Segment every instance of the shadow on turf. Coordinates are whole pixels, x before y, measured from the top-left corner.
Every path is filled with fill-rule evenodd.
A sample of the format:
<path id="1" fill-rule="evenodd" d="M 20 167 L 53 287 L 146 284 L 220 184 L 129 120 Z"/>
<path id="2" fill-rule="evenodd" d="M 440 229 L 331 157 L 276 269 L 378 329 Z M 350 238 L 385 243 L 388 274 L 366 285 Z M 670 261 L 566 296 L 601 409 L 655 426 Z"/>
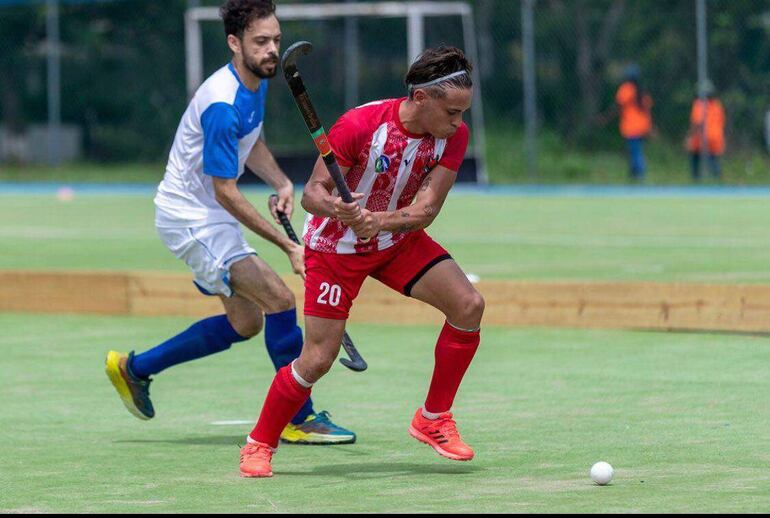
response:
<path id="1" fill-rule="evenodd" d="M 476 473 L 484 470 L 484 468 L 472 464 L 455 462 L 451 464 L 444 464 L 452 461 L 445 461 L 441 465 L 432 462 L 442 462 L 440 459 L 426 458 L 426 463 L 400 462 L 388 462 L 354 463 L 318 466 L 310 471 L 287 471 L 279 470 L 275 473 L 280 476 L 331 476 L 360 479 L 377 478 L 391 478 L 397 476 L 412 476 L 416 474 L 434 475 L 439 474 L 456 475 Z"/>
<path id="2" fill-rule="evenodd" d="M 217 445 L 232 446 L 236 448 L 243 447 L 246 438 L 242 435 L 235 436 L 225 435 L 207 435 L 199 436 L 170 439 L 139 439 L 117 440 L 113 442 L 120 444 L 159 444 L 182 445 L 195 445 L 208 446 Z M 318 448 L 333 447 L 337 451 L 352 456 L 365 456 L 369 454 L 361 449 L 347 448 L 352 444 L 328 445 L 306 445 L 288 444 L 282 443 L 281 446 L 285 448 L 308 447 Z"/>
<path id="3" fill-rule="evenodd" d="M 462 463 L 435 458 L 435 454 L 425 451 L 426 458 L 425 463 L 399 462 L 390 462 L 352 463 L 318 466 L 310 471 L 275 471 L 282 476 L 334 476 L 352 478 L 381 478 L 397 476 L 412 476 L 416 474 L 442 474 L 455 475 L 476 473 L 485 470 L 480 466 L 468 463 Z M 231 445 L 237 448 L 243 445 L 244 440 L 242 436 L 220 435 L 209 435 L 170 439 L 142 439 L 116 440 L 115 443 L 142 444 L 201 445 L 205 446 L 218 445 Z M 347 445 L 327 446 L 336 452 L 354 456 L 371 456 L 370 452 Z M 296 448 L 300 445 L 283 445 L 287 447 Z"/>
<path id="4" fill-rule="evenodd" d="M 237 436 L 229 435 L 208 435 L 169 439 L 141 439 L 119 440 L 113 441 L 117 443 L 154 444 L 162 443 L 171 444 L 196 445 L 231 445 L 239 447 L 245 443 L 245 436 L 242 434 Z"/>

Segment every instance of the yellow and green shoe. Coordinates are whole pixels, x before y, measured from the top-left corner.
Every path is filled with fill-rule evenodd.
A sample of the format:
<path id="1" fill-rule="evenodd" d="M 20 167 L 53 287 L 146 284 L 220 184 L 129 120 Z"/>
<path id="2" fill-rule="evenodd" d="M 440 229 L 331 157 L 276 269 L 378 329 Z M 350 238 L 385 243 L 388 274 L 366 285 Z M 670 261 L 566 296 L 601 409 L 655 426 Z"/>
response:
<path id="1" fill-rule="evenodd" d="M 150 420 L 155 414 L 149 395 L 149 386 L 152 380 L 137 377 L 131 372 L 129 364 L 134 352 L 127 354 L 109 350 L 105 363 L 106 373 L 119 395 L 127 409 L 140 420 Z"/>
<path id="2" fill-rule="evenodd" d="M 331 415 L 326 411 L 309 415 L 303 423 L 296 425 L 290 423 L 284 429 L 281 435 L 281 439 L 282 443 L 297 444 L 320 445 L 349 444 L 356 442 L 356 434 L 331 422 Z"/>

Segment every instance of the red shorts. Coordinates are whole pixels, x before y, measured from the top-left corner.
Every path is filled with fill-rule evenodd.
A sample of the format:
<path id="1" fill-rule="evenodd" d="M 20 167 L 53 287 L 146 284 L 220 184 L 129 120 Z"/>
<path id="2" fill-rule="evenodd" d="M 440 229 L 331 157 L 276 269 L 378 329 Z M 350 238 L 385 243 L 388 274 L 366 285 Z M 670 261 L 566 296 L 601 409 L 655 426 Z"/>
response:
<path id="1" fill-rule="evenodd" d="M 411 234 L 402 241 L 385 250 L 361 254 L 339 254 L 318 252 L 305 247 L 305 266 L 306 270 L 304 315 L 339 320 L 347 320 L 353 302 L 366 278 L 370 276 L 406 296 L 411 296 L 411 289 L 431 268 L 440 262 L 451 257 L 446 250 L 423 231 L 418 231 Z"/>

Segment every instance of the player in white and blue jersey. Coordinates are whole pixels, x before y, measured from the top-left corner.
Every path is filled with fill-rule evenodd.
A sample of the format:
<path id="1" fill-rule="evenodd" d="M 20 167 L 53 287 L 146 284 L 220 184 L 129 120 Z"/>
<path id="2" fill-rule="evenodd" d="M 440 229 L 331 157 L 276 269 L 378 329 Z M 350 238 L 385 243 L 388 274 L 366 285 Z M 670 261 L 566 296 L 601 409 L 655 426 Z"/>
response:
<path id="1" fill-rule="evenodd" d="M 304 251 L 264 219 L 238 189 L 237 180 L 247 167 L 277 191 L 278 203 L 273 209 L 292 215 L 294 190 L 292 183 L 280 169 L 260 135 L 262 131 L 268 82 L 277 72 L 281 33 L 272 0 L 227 0 L 220 10 L 233 60 L 209 77 L 196 92 L 181 120 L 171 149 L 165 174 L 155 197 L 157 231 L 169 250 L 188 265 L 194 274 L 194 283 L 203 294 L 220 297 L 226 313 L 201 320 L 180 334 L 141 354 L 108 352 L 106 371 L 129 411 L 141 419 L 151 419 L 155 413 L 149 395 L 150 377 L 172 366 L 229 349 L 233 343 L 242 342 L 258 334 L 264 326 L 267 349 L 277 371 L 299 357 L 303 342 L 302 331 L 297 325 L 294 295 L 282 280 L 244 240 L 240 224 L 284 250 L 295 273 L 304 276 Z M 355 434 L 332 423 L 327 412 L 316 413 L 309 399 L 281 435 L 285 442 L 324 444 L 355 442 Z"/>

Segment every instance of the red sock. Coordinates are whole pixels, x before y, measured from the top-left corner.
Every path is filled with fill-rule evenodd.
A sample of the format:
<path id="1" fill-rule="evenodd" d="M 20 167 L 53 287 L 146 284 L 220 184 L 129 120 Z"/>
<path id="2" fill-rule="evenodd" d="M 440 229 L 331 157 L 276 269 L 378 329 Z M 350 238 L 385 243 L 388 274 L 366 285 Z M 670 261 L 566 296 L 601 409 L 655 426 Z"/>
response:
<path id="1" fill-rule="evenodd" d="M 311 389 L 301 386 L 293 377 L 291 364 L 279 369 L 272 383 L 263 406 L 258 422 L 249 437 L 258 442 L 264 443 L 277 448 L 281 432 L 303 405 L 311 393 Z"/>
<path id="2" fill-rule="evenodd" d="M 480 331 L 469 332 L 460 330 L 453 327 L 447 322 L 440 333 L 435 350 L 435 367 L 429 391 L 424 407 L 426 411 L 433 413 L 445 412 L 451 409 L 455 397 L 465 373 L 471 362 L 480 343 Z"/>

